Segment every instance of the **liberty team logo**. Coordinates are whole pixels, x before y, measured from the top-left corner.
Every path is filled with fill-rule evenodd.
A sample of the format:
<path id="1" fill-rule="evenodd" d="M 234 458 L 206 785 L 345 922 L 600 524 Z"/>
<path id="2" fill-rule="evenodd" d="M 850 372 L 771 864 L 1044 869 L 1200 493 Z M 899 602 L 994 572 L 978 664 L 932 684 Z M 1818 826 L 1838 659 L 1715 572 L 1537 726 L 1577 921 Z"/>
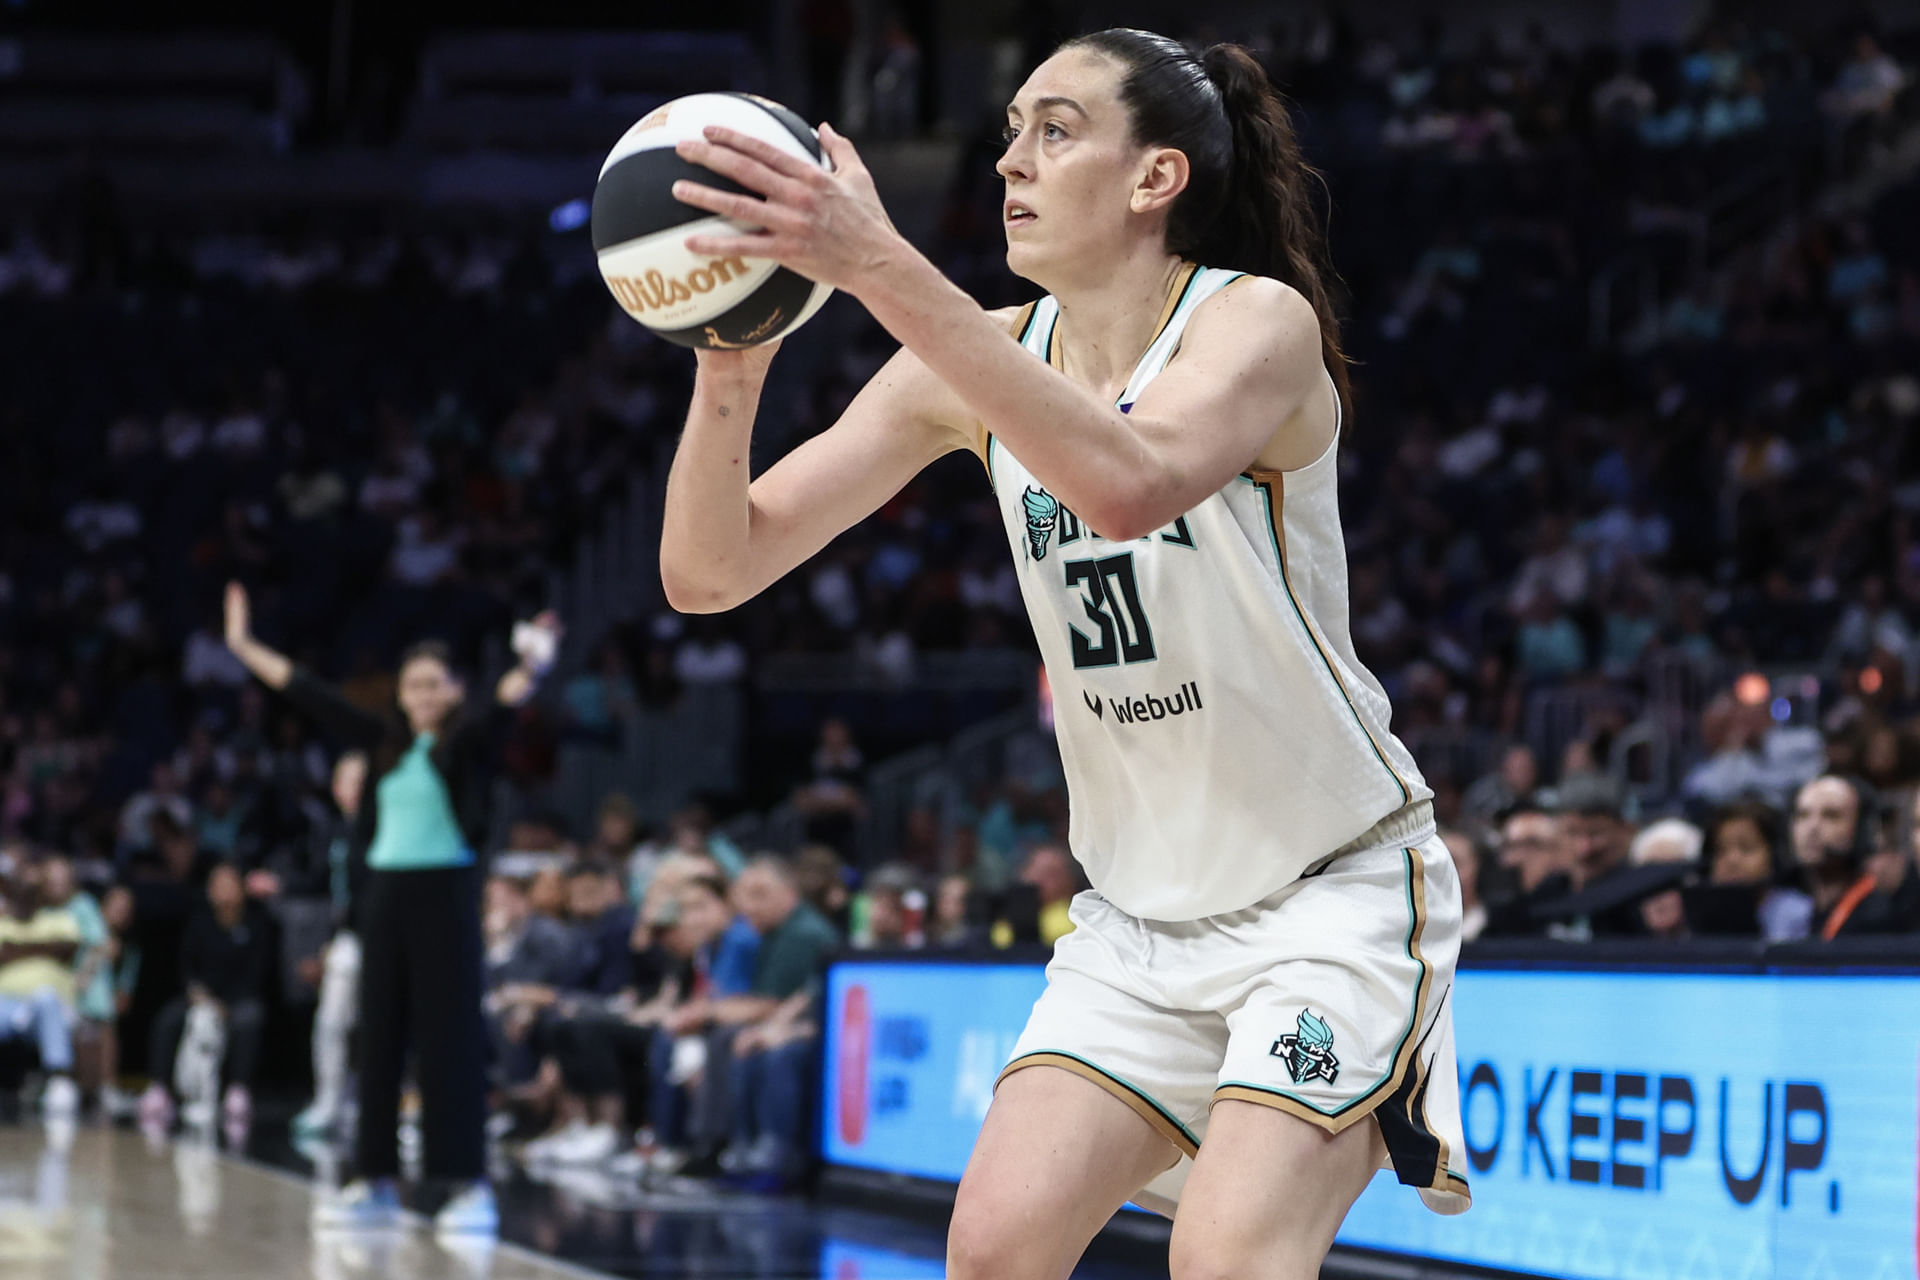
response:
<path id="1" fill-rule="evenodd" d="M 1283 1059 L 1290 1077 L 1296 1085 L 1320 1078 L 1330 1085 L 1336 1082 L 1339 1071 L 1339 1062 L 1332 1052 L 1334 1034 L 1328 1023 L 1313 1015 L 1309 1008 L 1298 1015 L 1296 1032 L 1283 1035 L 1272 1045 L 1271 1055 Z"/>
<path id="2" fill-rule="evenodd" d="M 1048 543 L 1052 536 L 1058 520 L 1059 510 L 1058 500 L 1043 490 L 1029 486 L 1021 495 L 1026 517 L 1026 529 L 1030 550 L 1035 560 L 1044 559 Z"/>

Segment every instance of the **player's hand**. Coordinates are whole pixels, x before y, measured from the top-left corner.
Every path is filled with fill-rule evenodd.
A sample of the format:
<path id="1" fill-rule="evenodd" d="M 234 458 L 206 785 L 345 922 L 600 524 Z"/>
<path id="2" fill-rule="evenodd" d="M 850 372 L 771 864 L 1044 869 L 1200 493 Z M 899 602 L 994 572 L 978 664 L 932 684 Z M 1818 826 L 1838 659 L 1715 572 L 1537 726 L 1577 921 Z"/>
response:
<path id="1" fill-rule="evenodd" d="M 237 582 L 228 582 L 225 595 L 225 640 L 231 649 L 240 649 L 251 639 L 249 598 L 245 588 Z"/>
<path id="2" fill-rule="evenodd" d="M 682 140 L 675 149 L 681 157 L 730 178 L 759 195 L 740 195 L 689 181 L 675 182 L 672 194 L 683 203 L 761 228 L 741 235 L 690 236 L 685 243 L 692 253 L 717 257 L 735 255 L 778 261 L 812 280 L 858 295 L 909 247 L 886 215 L 870 175 L 851 143 L 823 123 L 819 130 L 820 144 L 833 169 L 828 171 L 752 137 L 714 125 L 704 130 L 704 138 Z"/>

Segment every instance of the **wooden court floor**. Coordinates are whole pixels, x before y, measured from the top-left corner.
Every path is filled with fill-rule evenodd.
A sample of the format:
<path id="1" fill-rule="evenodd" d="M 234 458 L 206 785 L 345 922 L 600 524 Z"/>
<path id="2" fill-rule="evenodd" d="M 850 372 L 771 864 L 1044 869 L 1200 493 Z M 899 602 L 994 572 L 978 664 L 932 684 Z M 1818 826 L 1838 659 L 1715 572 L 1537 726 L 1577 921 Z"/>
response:
<path id="1" fill-rule="evenodd" d="M 37 1124 L 0 1128 L 0 1276 L 8 1280 L 376 1280 L 573 1280 L 603 1274 L 552 1262 L 511 1244 L 444 1247 L 418 1222 L 403 1230 L 356 1238 L 317 1236 L 308 1229 L 312 1185 L 192 1141 L 152 1145 L 135 1132 L 90 1128 L 52 1134 Z"/>

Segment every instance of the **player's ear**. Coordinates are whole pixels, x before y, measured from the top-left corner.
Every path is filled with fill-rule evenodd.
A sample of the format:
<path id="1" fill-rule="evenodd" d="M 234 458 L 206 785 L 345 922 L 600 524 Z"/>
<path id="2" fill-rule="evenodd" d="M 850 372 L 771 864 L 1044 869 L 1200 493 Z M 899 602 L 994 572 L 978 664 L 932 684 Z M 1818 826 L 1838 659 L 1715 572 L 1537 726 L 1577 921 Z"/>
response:
<path id="1" fill-rule="evenodd" d="M 1155 147 L 1144 150 L 1140 171 L 1130 198 L 1130 210 L 1136 213 L 1147 213 L 1168 207 L 1187 186 L 1191 175 L 1190 163 L 1184 152 L 1173 148 Z"/>

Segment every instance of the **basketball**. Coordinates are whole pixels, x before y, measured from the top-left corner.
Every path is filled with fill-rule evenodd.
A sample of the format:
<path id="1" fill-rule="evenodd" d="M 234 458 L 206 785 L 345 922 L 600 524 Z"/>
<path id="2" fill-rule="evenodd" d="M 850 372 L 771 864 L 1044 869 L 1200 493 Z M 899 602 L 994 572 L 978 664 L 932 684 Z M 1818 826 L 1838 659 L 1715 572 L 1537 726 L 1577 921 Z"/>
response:
<path id="1" fill-rule="evenodd" d="M 757 138 L 795 156 L 828 168 L 815 131 L 789 109 L 753 94 L 698 93 L 669 101 L 646 115 L 622 136 L 602 166 L 592 203 L 591 235 L 602 277 L 624 311 L 669 342 L 692 348 L 744 348 L 779 339 L 812 317 L 833 291 L 776 262 L 738 257 L 717 258 L 690 253 L 684 243 L 689 236 L 754 230 L 750 224 L 706 213 L 673 198 L 673 183 L 684 179 L 734 193 L 753 194 L 728 178 L 679 157 L 675 145 L 717 124 Z"/>

